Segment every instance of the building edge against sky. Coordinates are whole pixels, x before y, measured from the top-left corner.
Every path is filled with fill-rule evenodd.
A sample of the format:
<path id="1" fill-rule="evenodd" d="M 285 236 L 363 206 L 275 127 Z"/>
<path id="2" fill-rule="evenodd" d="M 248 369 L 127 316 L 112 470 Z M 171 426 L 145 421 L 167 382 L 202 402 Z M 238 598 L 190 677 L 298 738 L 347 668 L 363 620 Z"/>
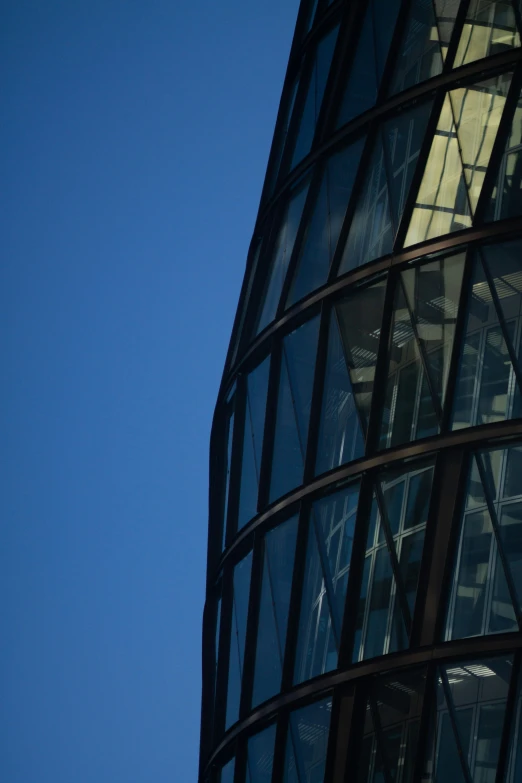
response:
<path id="1" fill-rule="evenodd" d="M 462 781 L 466 783 L 520 783 L 522 770 L 522 0 L 303 0 L 299 12 L 261 202 L 215 414 L 211 439 L 207 588 L 203 627 L 203 686 L 200 771 L 201 783 L 277 783 Z"/>

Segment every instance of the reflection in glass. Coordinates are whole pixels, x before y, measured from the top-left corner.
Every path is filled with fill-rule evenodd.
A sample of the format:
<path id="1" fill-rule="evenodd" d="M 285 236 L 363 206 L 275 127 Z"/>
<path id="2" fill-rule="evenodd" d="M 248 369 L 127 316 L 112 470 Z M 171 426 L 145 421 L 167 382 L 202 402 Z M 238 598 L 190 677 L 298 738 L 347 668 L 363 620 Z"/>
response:
<path id="1" fill-rule="evenodd" d="M 397 18 L 398 11 L 400 6 L 399 0 L 369 0 L 363 24 L 357 31 L 356 51 L 349 74 L 341 104 L 337 125 L 339 127 L 373 106 L 376 100 Z"/>
<path id="2" fill-rule="evenodd" d="M 264 297 L 257 327 L 256 334 L 260 333 L 275 317 L 285 277 L 292 253 L 308 190 L 308 181 L 300 183 L 294 191 L 284 214 L 275 245 L 272 250 L 272 260 L 268 285 Z"/>
<path id="3" fill-rule="evenodd" d="M 274 723 L 265 730 L 254 735 L 248 740 L 247 749 L 247 783 L 271 783 L 276 729 L 276 725 Z"/>
<path id="4" fill-rule="evenodd" d="M 349 373 L 339 331 L 339 327 L 335 309 L 332 309 L 322 405 L 317 450 L 316 473 L 319 474 L 362 456 L 364 452 L 364 438 L 356 406 Z"/>
<path id="5" fill-rule="evenodd" d="M 320 111 L 338 32 L 338 26 L 331 30 L 319 41 L 315 54 L 306 97 L 300 120 L 291 163 L 292 169 L 307 155 L 311 148 Z"/>
<path id="6" fill-rule="evenodd" d="M 520 46 L 520 37 L 516 24 L 515 16 L 512 4 L 509 0 L 471 0 L 467 13 L 454 63 L 454 67 L 478 60 L 491 55 Z"/>
<path id="7" fill-rule="evenodd" d="M 432 1 L 420 0 L 413 0 L 411 5 L 407 24 L 395 66 L 390 90 L 390 94 L 394 94 L 406 89 L 437 75 L 442 71 L 442 58 L 434 7 Z"/>
<path id="8" fill-rule="evenodd" d="M 363 736 L 357 778 L 358 783 L 380 783 L 387 780 L 394 781 L 399 780 L 403 783 L 413 783 L 420 719 L 425 688 L 426 674 L 425 669 L 412 669 L 411 671 L 375 678 L 371 685 L 365 713 Z"/>
<path id="9" fill-rule="evenodd" d="M 336 668 L 354 533 L 359 493 L 359 483 L 315 503 L 310 514 L 306 560 L 296 655 L 294 682 L 298 683 Z"/>
<path id="10" fill-rule="evenodd" d="M 405 240 L 405 246 L 471 226 L 472 216 L 478 200 L 496 136 L 499 122 L 504 107 L 511 74 L 505 74 L 469 87 L 452 90 L 446 95 L 435 133 Z"/>
<path id="11" fill-rule="evenodd" d="M 246 557 L 235 566 L 233 574 L 232 616 L 228 680 L 228 687 L 226 707 L 226 729 L 239 718 L 239 712 L 246 632 L 252 558 L 252 551 Z"/>
<path id="12" fill-rule="evenodd" d="M 520 484 L 511 480 L 515 464 L 518 477 L 522 456 L 521 446 L 507 449 L 497 449 L 474 455 L 471 462 L 465 507 L 462 516 L 446 625 L 446 639 L 519 631 L 516 613 L 520 611 L 522 596 L 522 497 Z"/>
<path id="13" fill-rule="evenodd" d="M 407 648 L 415 602 L 433 479 L 433 465 L 424 463 L 422 467 L 410 471 L 384 472 L 375 481 L 372 505 L 370 515 L 353 657 L 354 662 Z"/>
<path id="14" fill-rule="evenodd" d="M 394 239 L 402 214 L 422 142 L 432 103 L 425 103 L 409 111 L 396 116 L 384 123 L 377 133 L 374 150 L 365 176 L 363 188 L 355 209 L 339 270 L 339 275 L 392 251 Z"/>
<path id="15" fill-rule="evenodd" d="M 323 783 L 331 713 L 332 699 L 328 698 L 292 712 L 290 716 L 288 731 L 283 779 L 284 783 Z"/>
<path id="16" fill-rule="evenodd" d="M 313 213 L 308 226 L 288 300 L 288 305 L 293 304 L 326 282 L 350 197 L 365 139 L 361 138 L 330 158 L 326 163 Z"/>
<path id="17" fill-rule="evenodd" d="M 435 708 L 433 712 L 430 745 L 423 780 L 436 781 L 443 780 L 457 783 L 495 781 L 508 691 L 513 668 L 513 658 L 510 654 L 499 657 L 451 664 L 438 667 Z"/>
<path id="18" fill-rule="evenodd" d="M 522 274 L 520 270 L 520 241 L 483 247 L 475 257 L 465 334 L 461 351 L 461 358 L 455 394 L 453 418 L 453 429 L 494 422 L 521 416 L 521 397 L 510 355 L 519 357 L 522 308 Z"/>
<path id="19" fill-rule="evenodd" d="M 362 427 L 367 431 L 371 404 L 384 301 L 386 280 L 382 280 L 373 285 L 355 292 L 352 296 L 340 300 L 335 307 L 345 359 L 349 372 L 352 391 Z"/>
<path id="20" fill-rule="evenodd" d="M 494 187 L 487 215 L 487 220 L 497 220 L 522 214 L 522 98 L 518 98 L 509 134 L 500 166 L 496 183 Z"/>
<path id="21" fill-rule="evenodd" d="M 306 450 L 318 335 L 319 318 L 315 317 L 284 338 L 283 345 L 276 417 L 276 425 L 270 489 L 270 501 L 274 500 L 302 483 L 304 460 Z"/>
<path id="22" fill-rule="evenodd" d="M 256 654 L 252 703 L 253 707 L 277 694 L 280 689 L 286 638 L 298 521 L 296 515 L 265 535 Z"/>
<path id="23" fill-rule="evenodd" d="M 395 296 L 388 367 L 388 377 L 382 423 L 380 447 L 384 448 L 435 434 L 439 431 L 440 419 L 444 403 L 463 273 L 465 254 L 461 253 L 408 269 L 400 274 Z"/>
<path id="24" fill-rule="evenodd" d="M 268 357 L 248 375 L 246 382 L 246 396 L 240 491 L 237 530 L 241 529 L 256 513 L 264 427 L 270 362 Z"/>

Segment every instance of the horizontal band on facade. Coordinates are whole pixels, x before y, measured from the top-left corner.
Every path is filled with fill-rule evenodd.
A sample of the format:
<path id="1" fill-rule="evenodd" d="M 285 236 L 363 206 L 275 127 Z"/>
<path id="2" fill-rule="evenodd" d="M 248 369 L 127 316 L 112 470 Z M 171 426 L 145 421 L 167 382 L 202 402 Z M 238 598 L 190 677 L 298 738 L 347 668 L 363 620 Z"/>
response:
<path id="1" fill-rule="evenodd" d="M 429 648 L 402 651 L 359 663 L 343 670 L 336 670 L 294 687 L 292 690 L 278 695 L 251 712 L 248 716 L 231 727 L 214 750 L 207 762 L 207 769 L 234 742 L 245 734 L 249 734 L 284 711 L 294 709 L 302 704 L 320 697 L 346 684 L 362 680 L 368 677 L 390 673 L 429 663 L 444 663 L 491 654 L 512 652 L 522 647 L 522 633 L 476 637 L 442 643 Z"/>

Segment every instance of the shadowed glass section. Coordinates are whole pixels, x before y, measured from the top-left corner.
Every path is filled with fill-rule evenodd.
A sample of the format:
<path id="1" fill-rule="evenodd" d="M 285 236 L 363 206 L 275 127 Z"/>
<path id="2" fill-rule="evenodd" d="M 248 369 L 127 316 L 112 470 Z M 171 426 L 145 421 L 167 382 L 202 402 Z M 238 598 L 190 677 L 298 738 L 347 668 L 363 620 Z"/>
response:
<path id="1" fill-rule="evenodd" d="M 381 256 L 391 252 L 395 235 L 400 221 L 423 139 L 432 104 L 427 103 L 389 119 L 378 131 L 373 152 L 364 180 L 364 185 L 354 212 L 339 270 L 341 274 Z"/>
<path id="2" fill-rule="evenodd" d="M 323 174 L 313 213 L 309 222 L 288 300 L 288 306 L 293 304 L 326 282 L 344 219 L 364 144 L 364 138 L 363 137 L 328 159 Z"/>
<path id="3" fill-rule="evenodd" d="M 407 269 L 400 274 L 395 295 L 385 401 L 382 422 L 380 446 L 384 448 L 435 434 L 439 431 L 440 421 L 444 404 L 463 274 L 465 254 L 461 253 L 428 264 Z"/>
<path id="4" fill-rule="evenodd" d="M 405 242 L 406 246 L 471 226 L 473 213 L 479 197 L 503 110 L 512 74 L 508 73 L 469 87 L 452 90 L 446 95 L 414 207 Z"/>
<path id="5" fill-rule="evenodd" d="M 465 335 L 463 341 L 454 404 L 453 429 L 494 422 L 521 416 L 521 400 L 519 382 L 521 377 L 520 362 L 520 342 L 522 306 L 522 273 L 520 261 L 521 243 L 517 241 L 482 248 L 475 256 Z"/>
<path id="6" fill-rule="evenodd" d="M 481 783 L 495 780 L 506 707 L 507 696 L 513 668 L 513 658 L 510 654 L 497 657 L 444 665 L 437 669 L 436 700 L 432 714 L 430 745 L 426 761 L 424 780 L 457 783 Z"/>
<path id="7" fill-rule="evenodd" d="M 442 58 L 433 0 L 413 0 L 410 10 L 407 24 L 396 61 L 390 90 L 390 94 L 395 94 L 437 75 L 442 71 Z"/>
<path id="8" fill-rule="evenodd" d="M 270 502 L 276 499 L 302 483 L 304 463 L 307 441 L 317 346 L 319 318 L 315 317 L 283 339 L 283 345 L 276 416 L 276 424 L 270 488 Z"/>
<path id="9" fill-rule="evenodd" d="M 236 758 L 232 758 L 226 765 L 222 767 L 220 774 L 220 783 L 234 783 L 235 759 Z"/>
<path id="10" fill-rule="evenodd" d="M 264 427 L 270 362 L 268 357 L 248 375 L 246 383 L 246 394 L 245 417 L 238 519 L 237 529 L 241 529 L 256 514 Z"/>
<path id="11" fill-rule="evenodd" d="M 226 729 L 239 718 L 239 712 L 245 644 L 252 559 L 252 551 L 234 567 L 233 577 L 232 615 L 227 699 L 226 708 Z"/>
<path id="12" fill-rule="evenodd" d="M 400 5 L 400 0 L 369 0 L 364 20 L 362 26 L 358 31 L 356 42 L 357 48 L 352 64 L 343 97 L 337 123 L 337 127 L 341 126 L 368 109 L 372 107 L 375 103 L 395 26 Z"/>
<path id="13" fill-rule="evenodd" d="M 311 704 L 290 714 L 286 746 L 285 764 L 283 776 L 284 783 L 323 783 L 331 713 L 332 699 L 329 697 L 321 701 Z"/>
<path id="14" fill-rule="evenodd" d="M 426 682 L 426 669 L 411 669 L 383 677 L 375 678 L 372 682 L 366 706 L 362 744 L 360 750 L 361 755 L 358 766 L 357 783 L 381 783 L 385 781 L 401 781 L 401 783 L 413 783 L 413 777 L 417 750 L 419 727 Z"/>
<path id="15" fill-rule="evenodd" d="M 292 169 L 307 155 L 311 148 L 320 111 L 338 32 L 338 27 L 335 27 L 319 41 L 316 50 L 306 97 L 299 124 L 291 162 Z"/>
<path id="16" fill-rule="evenodd" d="M 454 62 L 454 67 L 478 60 L 491 55 L 520 46 L 520 36 L 517 28 L 513 6 L 511 0 L 471 0 L 466 17 Z"/>
<path id="17" fill-rule="evenodd" d="M 252 705 L 254 707 L 278 693 L 280 689 L 285 647 L 298 522 L 296 515 L 265 535 L 265 539 L 257 639 Z"/>
<path id="18" fill-rule="evenodd" d="M 276 725 L 274 723 L 266 729 L 254 735 L 248 740 L 247 749 L 247 772 L 246 777 L 247 783 L 271 783 L 276 729 Z"/>
<path id="19" fill-rule="evenodd" d="M 348 367 L 339 330 L 339 325 L 334 307 L 331 312 L 327 360 L 317 450 L 316 473 L 319 474 L 364 455 L 364 438 L 357 410 Z"/>
<path id="20" fill-rule="evenodd" d="M 522 214 L 522 97 L 518 98 L 515 111 L 498 174 L 486 216 L 486 220 L 497 220 L 516 216 Z"/>
<path id="21" fill-rule="evenodd" d="M 415 469 L 383 472 L 375 482 L 368 528 L 365 558 L 358 612 L 353 657 L 354 662 L 407 648 L 414 609 L 433 479 L 433 465 L 431 461 Z"/>
<path id="22" fill-rule="evenodd" d="M 522 446 L 476 453 L 472 458 L 465 504 L 462 516 L 446 625 L 446 639 L 519 631 L 517 616 L 521 614 L 522 584 L 522 487 L 520 480 L 522 465 Z"/>
<path id="23" fill-rule="evenodd" d="M 256 334 L 260 333 L 275 317 L 284 281 L 292 253 L 308 190 L 309 182 L 305 180 L 294 191 L 285 210 L 280 228 L 272 252 L 272 260 L 270 268 L 269 281 L 265 293 L 257 327 Z"/>
<path id="24" fill-rule="evenodd" d="M 382 280 L 371 286 L 357 291 L 351 296 L 340 301 L 335 307 L 345 359 L 349 371 L 351 387 L 361 425 L 366 433 L 368 424 L 372 397 L 384 301 L 386 281 Z"/>
<path id="25" fill-rule="evenodd" d="M 355 525 L 360 485 L 357 483 L 340 492 L 314 503 L 310 514 L 306 560 L 296 654 L 294 682 L 298 683 L 336 668 L 337 662 Z"/>

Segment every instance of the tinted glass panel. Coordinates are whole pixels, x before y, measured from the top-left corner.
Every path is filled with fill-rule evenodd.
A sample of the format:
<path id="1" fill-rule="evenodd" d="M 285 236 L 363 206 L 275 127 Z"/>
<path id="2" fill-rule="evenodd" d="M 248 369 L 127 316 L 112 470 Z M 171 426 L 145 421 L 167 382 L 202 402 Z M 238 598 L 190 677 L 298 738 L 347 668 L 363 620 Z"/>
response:
<path id="1" fill-rule="evenodd" d="M 308 541 L 296 657 L 294 682 L 300 682 L 336 668 L 354 533 L 359 491 L 357 483 L 343 491 L 315 503 L 312 509 L 309 522 Z"/>
<path id="2" fill-rule="evenodd" d="M 248 375 L 246 383 L 246 393 L 245 416 L 241 476 L 238 521 L 238 529 L 242 528 L 257 512 L 257 501 L 266 406 L 270 362 L 268 358 Z"/>
<path id="3" fill-rule="evenodd" d="M 239 712 L 246 632 L 252 558 L 252 551 L 246 557 L 235 566 L 233 576 L 232 619 L 228 681 L 228 686 L 226 710 L 226 729 L 239 718 Z"/>
<path id="4" fill-rule="evenodd" d="M 317 452 L 316 473 L 321 473 L 362 456 L 364 452 L 364 436 L 355 402 L 349 371 L 340 335 L 336 312 L 332 309 L 328 349 Z"/>
<path id="5" fill-rule="evenodd" d="M 439 74 L 442 69 L 442 55 L 440 46 L 434 7 L 432 0 L 413 0 L 409 12 L 409 17 L 395 66 L 390 93 L 396 93 Z"/>
<path id="6" fill-rule="evenodd" d="M 414 608 L 433 478 L 433 466 L 424 464 L 416 470 L 383 473 L 374 485 L 373 501 L 369 519 L 363 579 L 357 624 L 356 642 L 353 654 L 353 661 L 360 660 L 406 648 L 409 644 L 409 635 Z"/>
<path id="7" fill-rule="evenodd" d="M 293 517 L 265 535 L 265 542 L 256 652 L 252 706 L 256 706 L 280 691 L 290 599 L 298 521 L 298 517 Z"/>
<path id="8" fill-rule="evenodd" d="M 220 775 L 220 783 L 233 783 L 234 779 L 235 760 L 234 758 L 226 764 L 222 769 Z"/>
<path id="9" fill-rule="evenodd" d="M 223 514 L 222 539 L 222 549 L 225 549 L 226 535 L 226 530 L 228 510 L 230 475 L 232 455 L 232 450 L 234 426 L 234 411 L 232 406 L 227 415 L 225 440 L 226 438 L 225 465 L 225 488 Z"/>
<path id="10" fill-rule="evenodd" d="M 247 751 L 247 779 L 248 783 L 271 783 L 276 728 L 275 723 L 263 731 L 255 735 L 248 740 Z"/>
<path id="11" fill-rule="evenodd" d="M 289 306 L 302 298 L 326 282 L 350 197 L 364 142 L 364 138 L 359 140 L 327 160 L 313 213 L 309 223 L 288 301 Z"/>
<path id="12" fill-rule="evenodd" d="M 497 181 L 494 188 L 488 212 L 487 219 L 494 220 L 511 217 L 521 214 L 522 208 L 522 98 L 518 99 L 504 153 L 499 169 Z"/>
<path id="13" fill-rule="evenodd" d="M 284 773 L 283 777 L 284 783 L 323 783 L 331 712 L 331 696 L 323 701 L 312 704 L 291 713 L 288 730 Z"/>
<path id="14" fill-rule="evenodd" d="M 319 318 L 314 318 L 284 338 L 281 365 L 281 372 L 276 417 L 276 427 L 270 491 L 270 501 L 274 500 L 297 486 L 301 484 L 307 441 L 318 334 Z"/>
<path id="15" fill-rule="evenodd" d="M 511 1 L 471 0 L 462 32 L 454 63 L 455 67 L 516 47 L 520 47 L 520 37 L 517 29 L 513 7 Z"/>

